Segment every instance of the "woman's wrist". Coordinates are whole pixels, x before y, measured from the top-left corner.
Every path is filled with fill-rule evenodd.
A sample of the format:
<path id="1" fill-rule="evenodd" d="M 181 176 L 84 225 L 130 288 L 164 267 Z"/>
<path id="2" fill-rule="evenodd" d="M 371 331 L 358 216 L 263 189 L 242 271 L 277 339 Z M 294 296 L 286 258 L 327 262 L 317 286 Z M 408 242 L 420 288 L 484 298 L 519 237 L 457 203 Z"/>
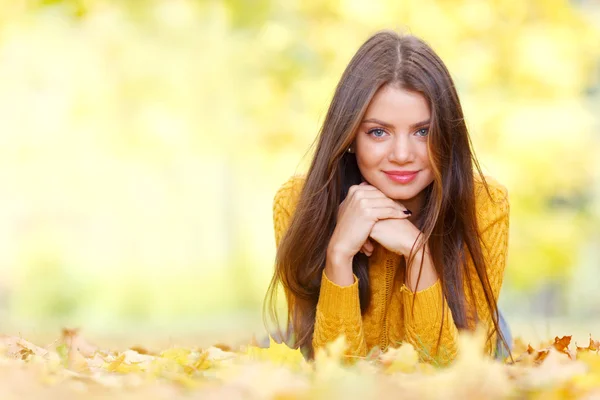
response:
<path id="1" fill-rule="evenodd" d="M 352 268 L 352 261 L 355 254 L 351 254 L 344 246 L 341 246 L 335 242 L 331 241 L 328 246 L 326 252 L 327 259 L 330 260 L 337 265 L 340 265 L 344 267 L 348 265 Z"/>
<path id="2" fill-rule="evenodd" d="M 328 279 L 339 286 L 348 286 L 354 284 L 354 276 L 352 270 L 352 264 L 353 256 L 350 256 L 336 249 L 335 246 L 330 246 L 327 251 L 326 260 L 325 273 Z"/>

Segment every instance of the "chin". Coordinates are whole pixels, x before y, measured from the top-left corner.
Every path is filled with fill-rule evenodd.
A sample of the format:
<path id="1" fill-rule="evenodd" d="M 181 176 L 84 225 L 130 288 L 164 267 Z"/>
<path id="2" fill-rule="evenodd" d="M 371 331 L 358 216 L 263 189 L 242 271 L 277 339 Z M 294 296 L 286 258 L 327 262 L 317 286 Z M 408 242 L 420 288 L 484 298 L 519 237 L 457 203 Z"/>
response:
<path id="1" fill-rule="evenodd" d="M 407 201 L 412 199 L 416 197 L 418 193 L 419 192 L 409 191 L 411 192 L 403 191 L 402 192 L 396 191 L 391 191 L 389 194 L 384 192 L 388 197 L 394 200 L 401 201 Z"/>
<path id="2" fill-rule="evenodd" d="M 391 187 L 387 184 L 379 187 L 376 186 L 381 192 L 391 199 L 400 201 L 404 201 L 412 199 L 417 196 L 420 191 L 415 188 L 403 187 L 405 188 Z"/>

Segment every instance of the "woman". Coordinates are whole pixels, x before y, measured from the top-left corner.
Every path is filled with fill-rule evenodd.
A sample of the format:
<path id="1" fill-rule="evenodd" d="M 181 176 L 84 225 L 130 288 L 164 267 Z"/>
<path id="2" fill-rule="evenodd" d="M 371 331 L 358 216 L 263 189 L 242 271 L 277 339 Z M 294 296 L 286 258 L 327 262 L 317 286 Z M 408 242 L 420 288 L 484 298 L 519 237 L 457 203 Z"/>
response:
<path id="1" fill-rule="evenodd" d="M 506 260 L 509 221 L 509 204 L 505 188 L 491 179 L 485 179 L 474 156 L 459 100 L 452 79 L 442 61 L 426 43 L 413 36 L 382 30 L 367 40 L 353 57 L 338 85 L 319 135 L 316 151 L 307 175 L 293 177 L 278 190 L 274 200 L 274 218 L 277 252 L 275 273 L 267 293 L 272 317 L 276 320 L 275 297 L 278 284 L 283 285 L 288 304 L 288 338 L 309 358 L 314 357 L 314 351 L 344 334 L 348 344 L 347 355 L 354 357 L 364 356 L 375 347 L 385 350 L 406 340 L 417 348 L 425 361 L 447 364 L 456 357 L 458 330 L 473 329 L 481 322 L 488 330 L 487 352 L 501 357 L 497 349 L 507 348 L 508 330 L 502 328 L 497 306 Z"/>

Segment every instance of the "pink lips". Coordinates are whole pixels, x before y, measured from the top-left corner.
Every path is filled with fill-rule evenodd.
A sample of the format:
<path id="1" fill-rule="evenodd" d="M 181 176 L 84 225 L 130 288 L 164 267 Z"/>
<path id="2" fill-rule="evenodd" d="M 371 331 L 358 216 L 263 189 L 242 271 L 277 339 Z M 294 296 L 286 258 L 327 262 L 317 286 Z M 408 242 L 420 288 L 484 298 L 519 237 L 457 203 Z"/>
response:
<path id="1" fill-rule="evenodd" d="M 384 171 L 388 178 L 393 181 L 399 183 L 403 183 L 405 184 L 410 182 L 414 180 L 416 177 L 419 171 Z"/>

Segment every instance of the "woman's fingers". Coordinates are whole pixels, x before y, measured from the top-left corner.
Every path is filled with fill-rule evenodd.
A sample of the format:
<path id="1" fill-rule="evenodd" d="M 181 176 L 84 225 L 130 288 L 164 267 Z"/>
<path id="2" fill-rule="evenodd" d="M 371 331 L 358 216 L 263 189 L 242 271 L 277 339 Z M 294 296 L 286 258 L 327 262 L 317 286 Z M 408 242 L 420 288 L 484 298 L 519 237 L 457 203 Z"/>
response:
<path id="1" fill-rule="evenodd" d="M 375 187 L 363 182 L 362 184 L 354 185 L 349 188 L 348 194 L 340 204 L 338 208 L 336 226 L 329 244 L 337 248 L 339 253 L 344 253 L 344 256 L 353 256 L 361 251 L 369 257 L 374 253 L 374 244 L 367 241 L 377 221 L 389 219 L 407 219 L 411 214 L 401 203 L 391 199 Z"/>
<path id="2" fill-rule="evenodd" d="M 411 213 L 400 201 L 394 200 L 389 198 L 379 190 L 373 186 L 368 185 L 365 181 L 360 184 L 352 186 L 349 191 L 347 199 L 351 197 L 356 201 L 363 203 L 362 206 L 366 208 L 367 206 L 378 207 L 397 207 L 405 212 L 406 215 L 411 215 Z M 380 201 L 371 202 L 370 199 L 380 199 Z"/>
<path id="3" fill-rule="evenodd" d="M 376 188 L 374 186 L 366 185 L 359 184 L 359 185 L 351 185 L 348 191 L 348 197 L 352 196 L 354 193 L 358 191 L 363 192 L 381 192 Z"/>
<path id="4" fill-rule="evenodd" d="M 374 250 L 374 246 L 372 241 L 369 239 L 367 239 L 363 245 L 360 251 L 370 257 L 372 254 Z"/>
<path id="5" fill-rule="evenodd" d="M 365 211 L 370 219 L 371 218 L 377 221 L 387 219 L 405 219 L 409 218 L 410 214 L 408 214 L 403 210 L 393 207 L 383 207 L 381 208 L 371 208 Z"/>
<path id="6" fill-rule="evenodd" d="M 404 219 L 410 216 L 411 212 L 404 207 L 398 204 L 392 200 L 386 197 L 374 196 L 376 197 L 364 197 L 359 199 L 355 199 L 354 202 L 348 203 L 354 205 L 356 211 L 369 219 L 373 218 L 376 220 L 392 218 Z M 340 210 L 338 210 L 338 219 L 339 215 Z"/>
<path id="7" fill-rule="evenodd" d="M 374 197 L 376 198 L 367 198 L 359 200 L 364 208 L 392 208 L 397 209 L 403 212 L 408 211 L 407 208 L 388 198 Z M 410 212 L 404 214 L 410 215 Z"/>
<path id="8" fill-rule="evenodd" d="M 366 252 L 370 253 L 368 255 L 372 254 L 372 253 L 374 250 L 374 246 L 371 240 L 369 238 L 365 243 L 363 247 L 365 248 Z"/>
<path id="9" fill-rule="evenodd" d="M 371 256 L 373 251 L 372 250 L 370 251 L 364 248 L 364 245 L 362 249 L 361 247 L 361 252 L 368 256 L 369 257 Z"/>

